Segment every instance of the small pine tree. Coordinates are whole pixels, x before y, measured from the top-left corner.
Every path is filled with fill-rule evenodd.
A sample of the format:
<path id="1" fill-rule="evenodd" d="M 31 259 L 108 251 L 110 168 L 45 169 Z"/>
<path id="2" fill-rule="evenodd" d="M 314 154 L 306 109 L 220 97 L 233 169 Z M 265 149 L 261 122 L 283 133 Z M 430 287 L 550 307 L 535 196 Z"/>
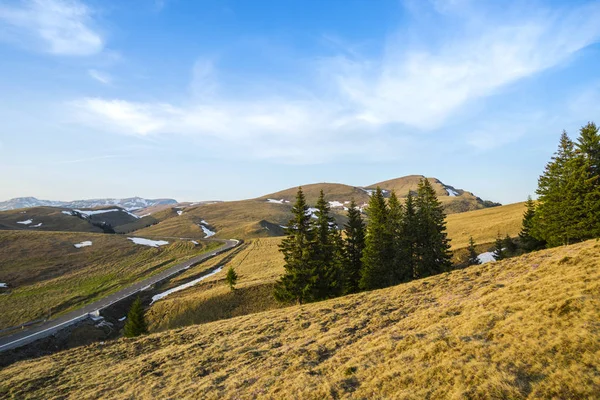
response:
<path id="1" fill-rule="evenodd" d="M 138 296 L 133 303 L 128 313 L 126 322 L 124 328 L 124 335 L 127 337 L 134 337 L 148 333 L 148 329 L 147 324 L 145 319 L 143 306 L 140 298 Z"/>
<path id="2" fill-rule="evenodd" d="M 519 233 L 519 237 L 523 250 L 527 252 L 538 250 L 544 247 L 545 245 L 544 241 L 539 240 L 532 236 L 532 232 L 534 228 L 535 216 L 535 204 L 529 195 L 526 204 L 526 210 L 523 216 L 521 233 Z"/>
<path id="3" fill-rule="evenodd" d="M 471 236 L 469 240 L 469 244 L 468 249 L 469 254 L 468 258 L 467 263 L 468 266 L 481 264 L 481 260 L 479 258 L 475 248 L 475 242 L 472 236 Z"/>
<path id="4" fill-rule="evenodd" d="M 236 290 L 235 289 L 235 286 L 237 282 L 238 276 L 233 267 L 234 266 L 230 266 L 227 272 L 226 277 L 226 281 L 232 291 Z"/>
<path id="5" fill-rule="evenodd" d="M 496 261 L 501 260 L 506 258 L 506 254 L 504 248 L 504 242 L 500 235 L 499 233 L 496 239 L 493 254 L 493 256 Z"/>
<path id="6" fill-rule="evenodd" d="M 357 208 L 356 203 L 352 200 L 347 212 L 348 222 L 344 225 L 345 235 L 344 243 L 345 255 L 345 261 L 342 266 L 343 282 L 343 293 L 347 294 L 359 292 L 359 284 L 362 267 L 362 257 L 365 246 L 365 225 L 359 209 Z"/>
<path id="7" fill-rule="evenodd" d="M 507 234 L 503 240 L 502 243 L 505 250 L 505 253 L 506 257 L 514 256 L 517 250 L 517 247 L 512 238 Z"/>

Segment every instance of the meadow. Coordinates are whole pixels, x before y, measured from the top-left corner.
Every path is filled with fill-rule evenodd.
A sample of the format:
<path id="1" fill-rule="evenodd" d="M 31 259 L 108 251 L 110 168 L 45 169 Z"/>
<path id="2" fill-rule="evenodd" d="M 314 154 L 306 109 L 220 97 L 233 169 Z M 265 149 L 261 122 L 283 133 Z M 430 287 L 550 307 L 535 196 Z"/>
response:
<path id="1" fill-rule="evenodd" d="M 196 245 L 189 241 L 173 240 L 167 245 L 157 248 L 134 244 L 126 236 L 89 233 L 11 231 L 0 231 L 0 282 L 8 284 L 8 288 L 0 289 L 0 329 L 22 324 L 26 322 L 55 315 L 69 311 L 123 288 L 136 281 L 152 275 L 189 258 L 219 246 L 218 242 L 200 242 Z M 73 245 L 88 241 L 93 243 L 89 246 L 77 248 Z"/>
<path id="2" fill-rule="evenodd" d="M 384 289 L 303 305 L 238 317 L 140 337 L 96 344 L 14 364 L 0 370 L 0 397 L 141 398 L 271 399 L 288 398 L 326 399 L 400 398 L 407 399 L 594 398 L 600 391 L 600 340 L 600 242 L 593 240 L 579 244 L 540 251 L 515 258 L 454 271 Z"/>

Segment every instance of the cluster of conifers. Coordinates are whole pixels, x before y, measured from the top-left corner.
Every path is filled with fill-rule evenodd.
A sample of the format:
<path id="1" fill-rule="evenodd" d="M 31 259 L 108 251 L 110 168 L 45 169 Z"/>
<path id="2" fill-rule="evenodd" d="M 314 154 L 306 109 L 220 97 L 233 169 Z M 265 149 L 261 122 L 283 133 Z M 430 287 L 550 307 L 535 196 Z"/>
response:
<path id="1" fill-rule="evenodd" d="M 403 205 L 393 191 L 387 201 L 379 187 L 371 196 L 368 206 L 369 223 L 366 227 L 360 212 L 353 200 L 348 208 L 348 222 L 344 225 L 343 236 L 330 213 L 329 205 L 322 191 L 316 205 L 314 214 L 310 212 L 301 188 L 299 188 L 292 211 L 293 217 L 288 224 L 287 236 L 279 246 L 285 261 L 285 272 L 276 285 L 275 296 L 279 301 L 293 301 L 301 303 L 320 300 L 360 291 L 381 288 L 447 271 L 451 266 L 451 254 L 445 226 L 445 214 L 433 188 L 427 179 L 422 179 L 415 194 L 409 193 Z"/>

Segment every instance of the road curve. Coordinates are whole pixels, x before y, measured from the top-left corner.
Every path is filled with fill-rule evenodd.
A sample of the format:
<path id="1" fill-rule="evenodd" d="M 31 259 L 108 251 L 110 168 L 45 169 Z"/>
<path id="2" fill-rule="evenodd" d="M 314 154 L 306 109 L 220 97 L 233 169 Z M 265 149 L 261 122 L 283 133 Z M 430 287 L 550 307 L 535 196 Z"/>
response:
<path id="1" fill-rule="evenodd" d="M 188 260 L 141 281 L 137 282 L 130 286 L 78 309 L 65 314 L 55 319 L 47 321 L 38 326 L 23 330 L 11 335 L 0 338 L 0 352 L 20 347 L 42 338 L 49 336 L 62 329 L 76 322 L 86 319 L 90 313 L 103 309 L 146 288 L 186 269 L 193 265 L 201 262 L 218 254 L 231 249 L 238 245 L 240 241 L 233 239 L 226 240 L 216 239 L 209 240 L 223 242 L 223 246 L 211 251 L 192 258 Z"/>

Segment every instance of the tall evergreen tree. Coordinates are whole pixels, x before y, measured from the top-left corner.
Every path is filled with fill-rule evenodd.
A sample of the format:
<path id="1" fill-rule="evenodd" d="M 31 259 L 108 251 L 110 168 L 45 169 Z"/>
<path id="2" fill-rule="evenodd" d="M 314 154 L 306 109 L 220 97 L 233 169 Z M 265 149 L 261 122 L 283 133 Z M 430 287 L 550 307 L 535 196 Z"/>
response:
<path id="1" fill-rule="evenodd" d="M 410 255 L 404 244 L 404 233 L 403 229 L 404 219 L 404 210 L 394 191 L 392 191 L 388 200 L 389 213 L 388 222 L 388 228 L 391 236 L 392 254 L 392 258 L 393 280 L 390 285 L 396 284 L 410 280 L 412 276 L 411 264 L 407 261 Z"/>
<path id="2" fill-rule="evenodd" d="M 312 268 L 311 261 L 312 254 L 311 249 L 314 238 L 314 233 L 310 221 L 311 216 L 301 186 L 298 190 L 295 203 L 292 209 L 293 218 L 289 221 L 286 231 L 287 235 L 282 241 L 279 247 L 284 257 L 284 267 L 285 271 L 281 278 L 276 283 L 274 294 L 276 299 L 280 301 L 294 301 L 298 303 L 304 303 L 312 300 L 313 290 Z"/>
<path id="3" fill-rule="evenodd" d="M 589 122 L 580 129 L 580 135 L 576 146 L 581 153 L 589 160 L 590 176 L 600 176 L 600 135 L 598 127 L 593 122 Z"/>
<path id="4" fill-rule="evenodd" d="M 344 284 L 343 293 L 347 294 L 359 292 L 359 284 L 362 267 L 362 257 L 365 246 L 365 225 L 360 212 L 353 199 L 348 208 L 347 216 L 349 221 L 344 225 L 345 235 L 344 244 L 346 260 L 343 265 L 343 274 Z"/>
<path id="5" fill-rule="evenodd" d="M 471 236 L 469 240 L 468 252 L 469 252 L 467 263 L 468 266 L 481 264 L 481 262 L 476 251 L 475 247 L 475 243 L 473 237 Z"/>
<path id="6" fill-rule="evenodd" d="M 147 324 L 145 319 L 143 306 L 140 298 L 138 296 L 132 304 L 127 316 L 126 322 L 124 328 L 124 333 L 125 337 L 134 337 L 148 333 L 148 329 Z"/>
<path id="7" fill-rule="evenodd" d="M 321 190 L 319 198 L 315 207 L 316 211 L 315 213 L 316 219 L 313 223 L 313 230 L 315 234 L 313 240 L 310 244 L 311 256 L 311 285 L 313 289 L 312 299 L 319 300 L 334 297 L 340 294 L 342 286 L 340 269 L 341 265 L 340 255 L 341 239 L 334 218 L 329 214 L 330 210 L 329 204 L 325 199 L 323 190 Z"/>
<path id="8" fill-rule="evenodd" d="M 519 234 L 519 238 L 521 243 L 521 247 L 527 252 L 537 250 L 543 248 L 545 245 L 544 241 L 539 240 L 532 236 L 532 231 L 534 227 L 535 209 L 535 204 L 530 195 L 526 202 L 526 210 L 524 213 L 522 223 L 522 228 Z"/>
<path id="9" fill-rule="evenodd" d="M 507 257 L 504 246 L 504 242 L 499 233 L 498 234 L 495 243 L 493 254 L 492 254 L 495 260 L 498 261 L 506 258 Z"/>
<path id="10" fill-rule="evenodd" d="M 417 247 L 417 233 L 419 229 L 419 222 L 417 218 L 417 212 L 415 204 L 415 198 L 410 190 L 406 198 L 404 209 L 404 217 L 402 225 L 402 250 L 406 258 L 405 260 L 408 277 L 408 280 L 418 277 L 417 260 L 417 255 L 416 251 Z"/>
<path id="11" fill-rule="evenodd" d="M 361 273 L 360 288 L 367 290 L 377 289 L 389 286 L 394 279 L 393 272 L 393 251 L 392 238 L 388 228 L 389 211 L 383 193 L 378 186 L 376 190 L 371 196 L 367 210 L 369 221 L 366 232 L 365 247 L 362 258 L 363 266 Z"/>
<path id="12" fill-rule="evenodd" d="M 575 155 L 573 143 L 564 130 L 557 151 L 546 166 L 543 175 L 539 177 L 537 193 L 539 197 L 539 204 L 537 208 L 534 223 L 533 236 L 538 239 L 546 241 L 550 247 L 569 243 L 575 233 L 578 222 L 573 211 L 579 207 L 577 195 L 570 191 L 569 182 L 572 178 L 572 161 Z"/>
<path id="13" fill-rule="evenodd" d="M 417 258 L 416 262 L 417 270 L 416 277 L 423 277 L 447 271 L 452 267 L 449 240 L 446 233 L 445 216 L 442 205 L 437 198 L 435 191 L 427 179 L 423 178 L 419 183 L 417 193 L 416 203 L 417 209 L 416 215 L 418 222 L 417 227 L 416 254 Z"/>

